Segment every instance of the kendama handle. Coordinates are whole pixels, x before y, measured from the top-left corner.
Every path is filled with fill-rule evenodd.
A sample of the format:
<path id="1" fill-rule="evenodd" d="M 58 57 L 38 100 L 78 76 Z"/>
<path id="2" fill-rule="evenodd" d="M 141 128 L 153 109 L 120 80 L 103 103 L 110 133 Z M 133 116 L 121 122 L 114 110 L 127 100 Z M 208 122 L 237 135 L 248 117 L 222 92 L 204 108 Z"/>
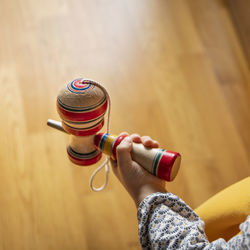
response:
<path id="1" fill-rule="evenodd" d="M 133 143 L 131 155 L 133 160 L 135 161 L 152 174 L 158 177 L 167 181 L 172 181 L 176 176 L 180 167 L 181 157 L 179 153 L 162 149 L 156 148 L 149 148 L 144 146 L 143 144 Z M 97 148 L 101 151 L 110 156 L 114 159 L 116 159 L 116 148 L 122 141 L 126 136 L 115 136 L 104 133 L 100 133 L 94 136 L 94 143 Z"/>
<path id="2" fill-rule="evenodd" d="M 90 165 L 98 161 L 101 157 L 100 151 L 111 157 L 116 160 L 116 148 L 122 141 L 126 136 L 118 136 L 110 135 L 106 133 L 99 133 L 93 136 L 83 137 L 73 136 L 71 145 L 68 149 L 68 153 L 70 157 L 71 161 L 79 165 Z M 144 146 L 143 144 L 133 143 L 131 155 L 133 160 L 139 164 L 152 174 L 158 177 L 167 181 L 172 181 L 176 176 L 180 167 L 181 157 L 179 153 L 162 149 L 156 148 L 149 148 Z M 91 140 L 94 140 L 94 144 L 97 150 L 92 153 L 94 156 L 87 154 L 87 158 L 81 150 L 82 149 L 86 150 L 86 144 L 92 145 Z M 48 120 L 47 124 L 52 127 L 59 130 L 67 133 L 63 128 L 61 123 L 53 120 Z M 80 154 L 82 153 L 83 158 L 76 158 L 69 151 L 71 147 L 74 149 Z M 92 149 L 88 151 L 92 151 Z"/>

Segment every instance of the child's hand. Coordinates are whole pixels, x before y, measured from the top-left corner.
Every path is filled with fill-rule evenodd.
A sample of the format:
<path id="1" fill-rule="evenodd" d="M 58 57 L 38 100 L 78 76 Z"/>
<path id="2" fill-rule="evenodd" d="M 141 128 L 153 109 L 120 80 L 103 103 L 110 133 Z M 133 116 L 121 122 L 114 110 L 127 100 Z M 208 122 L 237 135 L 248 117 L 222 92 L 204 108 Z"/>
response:
<path id="1" fill-rule="evenodd" d="M 131 156 L 132 146 L 132 142 L 137 143 L 141 143 L 145 146 L 153 148 L 157 148 L 159 146 L 158 142 L 153 140 L 148 136 L 140 136 L 136 134 L 132 134 L 124 139 L 117 148 L 117 161 L 111 160 L 112 168 L 114 173 L 123 185 L 134 200 L 136 205 L 139 206 L 140 202 L 148 195 L 157 192 L 166 192 L 165 187 L 165 182 L 162 180 L 154 176 L 147 171 L 137 163 L 132 160 Z M 125 132 L 119 135 L 129 135 Z"/>

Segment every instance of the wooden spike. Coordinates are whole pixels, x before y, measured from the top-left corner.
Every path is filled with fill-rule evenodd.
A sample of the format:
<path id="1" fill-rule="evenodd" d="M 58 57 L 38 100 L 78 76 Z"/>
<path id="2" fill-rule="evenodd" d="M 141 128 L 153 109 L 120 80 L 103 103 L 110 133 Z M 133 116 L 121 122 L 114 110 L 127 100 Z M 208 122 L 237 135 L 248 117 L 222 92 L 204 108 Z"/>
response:
<path id="1" fill-rule="evenodd" d="M 47 124 L 49 126 L 63 132 L 67 133 L 64 129 L 61 122 L 50 119 L 48 119 Z"/>

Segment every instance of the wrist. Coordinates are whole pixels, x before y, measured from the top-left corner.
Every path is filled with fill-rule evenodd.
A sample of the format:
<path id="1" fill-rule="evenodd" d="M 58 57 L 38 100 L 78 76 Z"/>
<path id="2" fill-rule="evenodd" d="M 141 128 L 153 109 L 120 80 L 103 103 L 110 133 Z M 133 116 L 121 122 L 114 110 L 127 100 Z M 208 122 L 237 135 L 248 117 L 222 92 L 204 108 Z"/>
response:
<path id="1" fill-rule="evenodd" d="M 143 185 L 139 190 L 138 188 L 138 192 L 132 196 L 136 206 L 138 208 L 140 204 L 147 196 L 152 194 L 158 192 L 164 193 L 167 192 L 165 185 L 159 185 L 155 186 L 147 185 Z"/>

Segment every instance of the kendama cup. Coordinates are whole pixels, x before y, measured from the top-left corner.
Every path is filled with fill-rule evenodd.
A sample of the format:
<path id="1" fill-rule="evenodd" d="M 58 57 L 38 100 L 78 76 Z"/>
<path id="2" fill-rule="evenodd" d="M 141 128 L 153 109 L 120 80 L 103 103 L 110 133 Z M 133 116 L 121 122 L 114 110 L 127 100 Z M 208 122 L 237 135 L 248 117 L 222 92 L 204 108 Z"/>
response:
<path id="1" fill-rule="evenodd" d="M 80 79 L 79 78 L 69 83 L 62 88 L 57 98 L 57 110 L 62 120 L 62 128 L 60 128 L 71 135 L 71 141 L 67 148 L 67 152 L 70 160 L 74 163 L 83 166 L 87 166 L 98 162 L 101 158 L 103 152 L 116 160 L 116 148 L 126 136 L 116 136 L 104 133 L 98 133 L 104 124 L 104 116 L 107 110 L 109 97 L 105 89 L 99 84 L 91 80 Z M 152 174 L 167 181 L 172 181 L 176 176 L 180 167 L 181 157 L 179 153 L 162 149 L 149 148 L 137 143 L 133 143 L 132 151 L 131 153 L 132 159 L 139 163 L 143 167 Z"/>

